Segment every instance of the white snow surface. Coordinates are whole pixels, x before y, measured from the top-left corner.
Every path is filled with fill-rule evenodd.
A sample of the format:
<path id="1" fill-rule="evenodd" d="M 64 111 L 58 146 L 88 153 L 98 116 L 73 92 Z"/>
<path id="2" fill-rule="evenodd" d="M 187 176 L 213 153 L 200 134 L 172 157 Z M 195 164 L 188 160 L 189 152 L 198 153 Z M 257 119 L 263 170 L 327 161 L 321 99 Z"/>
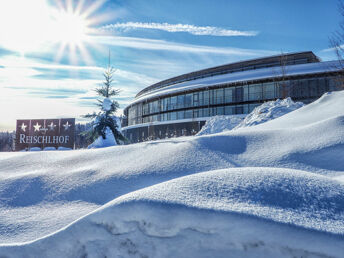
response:
<path id="1" fill-rule="evenodd" d="M 344 91 L 324 95 L 317 101 L 273 120 L 258 125 L 205 136 L 176 138 L 93 150 L 4 153 L 0 154 L 0 257 L 325 257 L 344 257 Z"/>
<path id="2" fill-rule="evenodd" d="M 218 133 L 230 130 L 237 126 L 242 122 L 245 117 L 245 115 L 230 115 L 224 116 L 216 116 L 210 117 L 202 128 L 197 134 L 197 136 L 204 135 L 206 135 Z"/>
<path id="3" fill-rule="evenodd" d="M 276 101 L 272 101 L 266 102 L 261 105 L 257 107 L 249 114 L 245 117 L 246 118 L 233 129 L 235 129 L 252 126 L 260 124 L 278 118 L 305 105 L 301 102 L 295 102 L 289 97 L 283 100 L 277 99 Z"/>
<path id="4" fill-rule="evenodd" d="M 109 147 L 118 145 L 113 134 L 110 128 L 108 126 L 105 133 L 106 137 L 104 140 L 102 136 L 99 136 L 93 143 L 88 146 L 88 149 L 101 148 Z"/>

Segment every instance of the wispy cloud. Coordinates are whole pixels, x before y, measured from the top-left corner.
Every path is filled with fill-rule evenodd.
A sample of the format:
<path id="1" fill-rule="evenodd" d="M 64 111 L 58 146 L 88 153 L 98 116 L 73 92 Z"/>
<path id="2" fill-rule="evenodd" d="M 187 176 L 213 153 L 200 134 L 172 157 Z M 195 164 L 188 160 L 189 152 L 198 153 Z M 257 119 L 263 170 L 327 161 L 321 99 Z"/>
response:
<path id="1" fill-rule="evenodd" d="M 204 53 L 209 54 L 234 55 L 241 56 L 259 56 L 275 54 L 277 53 L 273 51 L 251 49 L 247 49 L 228 47 L 214 47 L 198 45 L 177 43 L 163 40 L 148 39 L 142 38 L 129 37 L 109 36 L 93 36 L 89 37 L 89 41 L 97 43 L 115 46 L 130 48 L 150 50 L 171 51 L 186 53 L 191 53 L 200 54 Z"/>
<path id="2" fill-rule="evenodd" d="M 111 24 L 101 27 L 100 30 L 116 31 L 121 30 L 147 29 L 152 29 L 165 31 L 170 32 L 184 32 L 189 33 L 195 35 L 220 36 L 227 36 L 225 37 L 234 36 L 255 36 L 259 33 L 256 31 L 245 31 L 226 29 L 218 27 L 208 26 L 198 26 L 187 24 L 180 24 L 158 23 L 153 23 L 131 22 L 125 23 L 119 23 Z"/>

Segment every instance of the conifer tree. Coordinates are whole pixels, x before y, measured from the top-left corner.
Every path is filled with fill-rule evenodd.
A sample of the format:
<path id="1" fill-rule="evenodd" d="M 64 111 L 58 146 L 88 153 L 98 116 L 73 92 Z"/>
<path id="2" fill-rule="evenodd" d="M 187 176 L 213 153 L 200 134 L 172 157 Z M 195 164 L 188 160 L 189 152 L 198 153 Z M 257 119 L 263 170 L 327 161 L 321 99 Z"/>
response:
<path id="1" fill-rule="evenodd" d="M 113 74 L 115 71 L 112 67 L 108 66 L 108 68 L 103 72 L 104 80 L 103 84 L 99 87 L 95 89 L 96 93 L 102 98 L 97 100 L 98 101 L 97 106 L 100 106 L 100 111 L 85 115 L 84 117 L 92 119 L 92 125 L 91 129 L 87 133 L 89 138 L 93 141 L 97 139 L 100 135 L 105 140 L 107 136 L 107 128 L 109 128 L 114 136 L 115 140 L 117 144 L 124 144 L 127 140 L 118 129 L 117 120 L 113 117 L 119 107 L 119 105 L 117 101 L 110 99 L 113 97 L 119 95 L 120 90 L 112 88 L 113 78 Z"/>

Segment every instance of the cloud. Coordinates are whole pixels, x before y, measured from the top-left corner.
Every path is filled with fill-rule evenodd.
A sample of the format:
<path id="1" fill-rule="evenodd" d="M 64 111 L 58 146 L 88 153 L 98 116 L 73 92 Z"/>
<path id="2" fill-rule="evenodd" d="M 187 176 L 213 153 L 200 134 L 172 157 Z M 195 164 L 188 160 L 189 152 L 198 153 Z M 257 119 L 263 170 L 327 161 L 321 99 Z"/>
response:
<path id="1" fill-rule="evenodd" d="M 178 43 L 161 40 L 150 39 L 130 37 L 108 36 L 93 36 L 88 38 L 91 42 L 108 45 L 139 49 L 151 50 L 170 51 L 186 53 L 203 54 L 201 53 L 212 54 L 228 55 L 247 56 L 260 56 L 276 54 L 276 52 L 274 51 L 247 49 L 228 47 L 215 47 L 187 44 Z"/>
<path id="2" fill-rule="evenodd" d="M 158 23 L 153 23 L 131 22 L 121 23 L 111 24 L 101 27 L 100 30 L 111 31 L 125 30 L 142 29 L 150 29 L 161 30 L 169 32 L 185 32 L 194 35 L 220 36 L 227 36 L 225 37 L 234 36 L 255 36 L 259 33 L 256 31 L 243 31 L 226 29 L 217 27 L 209 26 L 198 26 L 186 24 L 180 24 Z"/>

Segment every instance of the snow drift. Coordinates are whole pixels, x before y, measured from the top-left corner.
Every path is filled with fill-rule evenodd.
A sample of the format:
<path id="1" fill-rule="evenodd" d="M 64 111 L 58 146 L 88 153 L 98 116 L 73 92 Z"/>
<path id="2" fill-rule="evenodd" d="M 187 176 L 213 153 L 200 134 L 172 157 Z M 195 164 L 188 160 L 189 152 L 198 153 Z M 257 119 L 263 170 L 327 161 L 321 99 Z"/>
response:
<path id="1" fill-rule="evenodd" d="M 273 120 L 258 125 L 206 136 L 186 137 L 101 149 L 63 152 L 0 153 L 0 256 L 13 257 L 79 257 L 223 257 L 229 254 L 236 257 L 340 257 L 344 252 L 343 200 L 344 186 L 344 91 L 325 95 L 317 101 Z"/>
<path id="2" fill-rule="evenodd" d="M 235 129 L 252 126 L 260 124 L 275 119 L 295 110 L 305 105 L 301 102 L 295 102 L 289 97 L 282 100 L 278 99 L 275 101 L 270 101 L 263 104 L 257 107 L 249 114 L 245 117 L 246 118 L 233 129 Z"/>
<path id="3" fill-rule="evenodd" d="M 343 240 L 340 236 L 332 236 L 328 243 L 329 236 L 313 229 L 336 233 L 344 231 L 344 185 L 323 176 L 296 170 L 264 168 L 236 168 L 200 173 L 165 182 L 119 197 L 95 212 L 51 236 L 26 245 L 2 247 L 2 252 L 27 257 L 43 256 L 48 257 L 82 257 L 86 256 L 100 257 L 228 257 L 229 252 L 234 257 L 299 257 L 303 256 L 316 257 L 340 256 L 344 251 Z M 312 232 L 302 228 L 311 228 Z M 277 226 L 276 222 L 283 223 Z"/>
<path id="4" fill-rule="evenodd" d="M 205 124 L 202 128 L 197 134 L 197 136 L 204 135 L 206 135 L 218 133 L 230 130 L 240 124 L 245 117 L 245 115 L 233 115 L 229 116 L 215 116 L 208 119 Z"/>

